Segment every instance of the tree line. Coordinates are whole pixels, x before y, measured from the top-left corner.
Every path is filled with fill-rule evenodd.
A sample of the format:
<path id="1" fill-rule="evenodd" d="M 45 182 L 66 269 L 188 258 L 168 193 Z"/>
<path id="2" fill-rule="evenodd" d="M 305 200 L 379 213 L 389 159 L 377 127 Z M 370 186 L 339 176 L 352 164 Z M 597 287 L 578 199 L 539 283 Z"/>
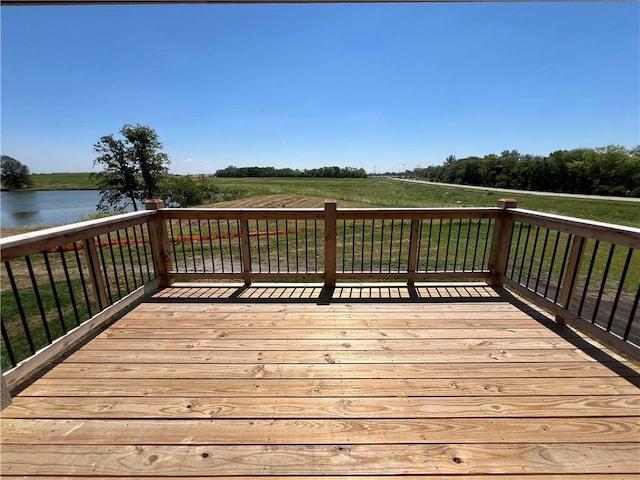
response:
<path id="1" fill-rule="evenodd" d="M 481 157 L 474 156 L 458 159 L 449 155 L 442 165 L 416 169 L 415 176 L 436 182 L 538 191 L 640 197 L 640 146 L 630 149 L 620 146 L 612 145 L 598 148 L 585 148 L 555 151 L 546 156 L 522 154 L 515 150 L 503 151 L 500 155 L 492 154 Z"/>
<path id="2" fill-rule="evenodd" d="M 241 167 L 229 166 L 225 168 L 217 170 L 215 174 L 216 177 L 250 178 L 271 177 L 329 178 L 366 178 L 367 174 L 365 170 L 361 168 L 353 168 L 349 167 L 343 168 L 335 166 L 317 168 L 300 170 L 299 169 L 266 167 Z"/>

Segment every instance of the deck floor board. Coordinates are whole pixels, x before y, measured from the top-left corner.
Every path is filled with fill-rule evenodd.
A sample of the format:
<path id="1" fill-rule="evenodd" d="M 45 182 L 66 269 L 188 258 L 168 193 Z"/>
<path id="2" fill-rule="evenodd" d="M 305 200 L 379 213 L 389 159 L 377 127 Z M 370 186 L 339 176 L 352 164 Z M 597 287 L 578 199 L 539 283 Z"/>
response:
<path id="1" fill-rule="evenodd" d="M 499 480 L 548 479 L 618 479 L 640 477 L 640 367 L 568 328 L 557 326 L 538 309 L 490 288 L 449 287 L 419 288 L 417 302 L 404 288 L 352 287 L 335 289 L 335 302 L 318 302 L 321 288 L 199 288 L 192 284 L 165 290 L 140 305 L 19 393 L 0 416 L 1 478 L 95 479 L 172 477 L 177 478 L 344 478 L 379 480 L 393 474 L 407 478 Z"/>

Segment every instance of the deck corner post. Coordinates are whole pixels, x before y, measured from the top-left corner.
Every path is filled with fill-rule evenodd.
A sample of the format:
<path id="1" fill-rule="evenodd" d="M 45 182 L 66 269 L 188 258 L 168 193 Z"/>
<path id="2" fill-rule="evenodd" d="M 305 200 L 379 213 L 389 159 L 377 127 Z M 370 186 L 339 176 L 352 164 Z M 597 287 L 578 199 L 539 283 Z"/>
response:
<path id="1" fill-rule="evenodd" d="M 12 398 L 5 379 L 4 376 L 0 372 L 0 410 L 2 410 L 8 406 L 12 403 Z"/>
<path id="2" fill-rule="evenodd" d="M 490 273 L 486 283 L 493 286 L 502 286 L 510 248 L 510 241 L 513 228 L 513 219 L 508 210 L 513 208 L 517 208 L 518 200 L 511 198 L 503 198 L 498 200 L 497 207 L 502 210 L 497 217 L 490 250 L 489 267 Z"/>
<path id="3" fill-rule="evenodd" d="M 324 225 L 325 235 L 324 278 L 324 288 L 335 288 L 336 284 L 336 260 L 337 256 L 336 252 L 337 236 L 337 200 L 329 199 L 324 202 Z"/>
<path id="4" fill-rule="evenodd" d="M 170 286 L 170 260 L 168 236 L 168 232 L 166 222 L 159 213 L 153 219 L 149 221 L 150 234 L 154 265 L 158 279 L 158 287 L 163 288 Z M 164 202 L 160 199 L 145 200 L 145 210 L 159 210 L 164 208 Z"/>

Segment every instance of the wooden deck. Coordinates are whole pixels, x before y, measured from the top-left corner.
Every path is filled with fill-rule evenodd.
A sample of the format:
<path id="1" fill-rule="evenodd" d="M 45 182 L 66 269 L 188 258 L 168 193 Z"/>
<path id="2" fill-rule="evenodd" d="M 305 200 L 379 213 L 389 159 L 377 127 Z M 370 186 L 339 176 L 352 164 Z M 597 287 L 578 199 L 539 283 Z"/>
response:
<path id="1" fill-rule="evenodd" d="M 540 311 L 503 291 L 479 286 L 337 288 L 330 297 L 320 287 L 183 288 L 166 289 L 139 306 L 22 391 L 2 413 L 2 478 L 40 476 L 52 478 L 175 477 L 343 477 L 405 475 L 409 478 L 537 479 L 631 479 L 640 476 L 640 369 L 631 362 L 554 323 Z"/>

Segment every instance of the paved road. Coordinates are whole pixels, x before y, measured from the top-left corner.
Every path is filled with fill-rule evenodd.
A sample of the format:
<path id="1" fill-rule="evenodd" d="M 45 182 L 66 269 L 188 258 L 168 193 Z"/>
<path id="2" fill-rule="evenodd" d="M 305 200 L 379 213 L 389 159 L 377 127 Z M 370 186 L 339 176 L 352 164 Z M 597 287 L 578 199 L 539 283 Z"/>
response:
<path id="1" fill-rule="evenodd" d="M 441 186 L 452 187 L 485 191 L 493 191 L 513 194 L 542 196 L 575 198 L 597 200 L 605 200 L 629 202 L 633 202 L 640 203 L 640 198 L 592 195 L 547 192 L 519 190 L 477 186 L 431 182 L 420 180 L 392 177 L 386 177 L 386 178 L 393 180 Z"/>

